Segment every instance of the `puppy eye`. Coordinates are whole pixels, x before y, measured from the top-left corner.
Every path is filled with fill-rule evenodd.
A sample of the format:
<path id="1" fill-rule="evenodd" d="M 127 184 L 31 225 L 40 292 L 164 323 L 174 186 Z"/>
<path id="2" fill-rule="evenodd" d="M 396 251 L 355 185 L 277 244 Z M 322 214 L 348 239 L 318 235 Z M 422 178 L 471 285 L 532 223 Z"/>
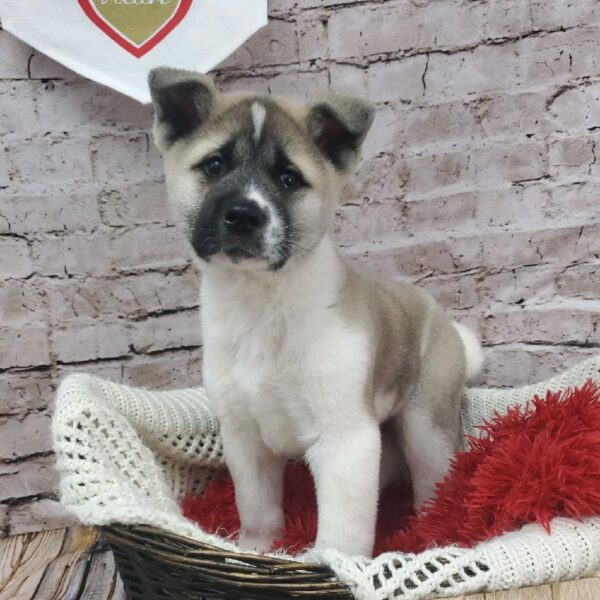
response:
<path id="1" fill-rule="evenodd" d="M 291 169 L 287 169 L 282 172 L 280 176 L 280 180 L 282 184 L 285 188 L 289 190 L 293 190 L 297 189 L 303 185 L 303 180 L 299 173 Z"/>
<path id="2" fill-rule="evenodd" d="M 202 163 L 201 167 L 206 174 L 212 177 L 217 177 L 223 174 L 225 170 L 225 165 L 222 157 L 216 155 L 210 157 Z"/>

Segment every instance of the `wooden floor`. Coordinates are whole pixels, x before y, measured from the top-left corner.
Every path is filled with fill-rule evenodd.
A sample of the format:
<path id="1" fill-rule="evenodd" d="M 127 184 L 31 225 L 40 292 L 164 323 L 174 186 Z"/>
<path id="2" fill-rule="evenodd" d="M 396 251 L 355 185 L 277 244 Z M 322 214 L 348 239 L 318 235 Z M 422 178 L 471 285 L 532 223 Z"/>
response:
<path id="1" fill-rule="evenodd" d="M 30 534 L 0 539 L 0 600 L 125 600 L 125 594 L 116 570 L 112 555 L 93 530 L 80 527 L 70 529 Z M 600 600 L 600 575 L 596 578 L 510 591 L 462 596 L 466 600 Z"/>
<path id="2" fill-rule="evenodd" d="M 126 600 L 122 584 L 117 573 L 111 552 L 99 540 L 94 530 L 81 527 L 76 528 L 29 534 L 0 539 L 0 600 Z"/>

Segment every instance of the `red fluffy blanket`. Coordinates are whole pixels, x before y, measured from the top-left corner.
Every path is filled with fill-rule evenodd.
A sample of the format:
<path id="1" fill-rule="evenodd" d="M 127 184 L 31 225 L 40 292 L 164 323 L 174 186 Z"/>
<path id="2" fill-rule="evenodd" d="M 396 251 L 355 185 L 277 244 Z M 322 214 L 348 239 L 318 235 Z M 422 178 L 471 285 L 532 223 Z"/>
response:
<path id="1" fill-rule="evenodd" d="M 548 529 L 551 519 L 558 516 L 581 518 L 600 514 L 600 387 L 589 380 L 580 388 L 555 393 L 547 392 L 545 399 L 536 396 L 526 407 L 515 407 L 482 426 L 482 437 L 468 439 L 468 449 L 455 455 L 448 477 L 439 485 L 435 499 L 417 516 L 413 513 L 410 485 L 402 483 L 384 491 L 380 500 L 375 555 L 387 551 L 419 552 L 429 547 L 453 544 L 468 546 L 532 522 L 538 522 Z M 298 553 L 314 542 L 317 526 L 317 511 L 313 481 L 305 465 L 289 465 L 286 470 L 284 501 L 286 520 L 285 527 L 275 547 Z M 202 497 L 187 497 L 183 503 L 184 514 L 196 522 L 206 531 L 224 536 L 234 535 L 240 530 L 233 485 L 229 475 L 224 475 L 209 484 Z"/>

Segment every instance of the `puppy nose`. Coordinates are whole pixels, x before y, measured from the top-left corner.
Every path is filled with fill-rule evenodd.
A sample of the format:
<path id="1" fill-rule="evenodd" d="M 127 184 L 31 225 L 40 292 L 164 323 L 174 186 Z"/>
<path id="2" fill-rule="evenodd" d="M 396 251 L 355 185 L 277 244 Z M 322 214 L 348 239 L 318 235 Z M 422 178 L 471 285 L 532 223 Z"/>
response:
<path id="1" fill-rule="evenodd" d="M 254 202 L 250 201 L 240 201 L 226 211 L 223 220 L 225 226 L 228 232 L 239 234 L 249 234 L 261 228 L 264 224 L 266 219 L 264 211 Z"/>

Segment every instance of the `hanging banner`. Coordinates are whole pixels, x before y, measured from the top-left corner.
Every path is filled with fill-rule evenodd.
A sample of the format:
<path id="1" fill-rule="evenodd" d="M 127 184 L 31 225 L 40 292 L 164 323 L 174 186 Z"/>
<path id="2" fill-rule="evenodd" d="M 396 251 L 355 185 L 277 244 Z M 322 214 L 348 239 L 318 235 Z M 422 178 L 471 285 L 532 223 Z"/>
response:
<path id="1" fill-rule="evenodd" d="M 150 101 L 146 80 L 149 71 L 156 66 L 168 66 L 205 72 L 215 67 L 261 27 L 267 23 L 267 0 L 0 0 L 0 18 L 3 28 L 29 45 L 80 74 L 117 90 L 145 103 Z"/>

